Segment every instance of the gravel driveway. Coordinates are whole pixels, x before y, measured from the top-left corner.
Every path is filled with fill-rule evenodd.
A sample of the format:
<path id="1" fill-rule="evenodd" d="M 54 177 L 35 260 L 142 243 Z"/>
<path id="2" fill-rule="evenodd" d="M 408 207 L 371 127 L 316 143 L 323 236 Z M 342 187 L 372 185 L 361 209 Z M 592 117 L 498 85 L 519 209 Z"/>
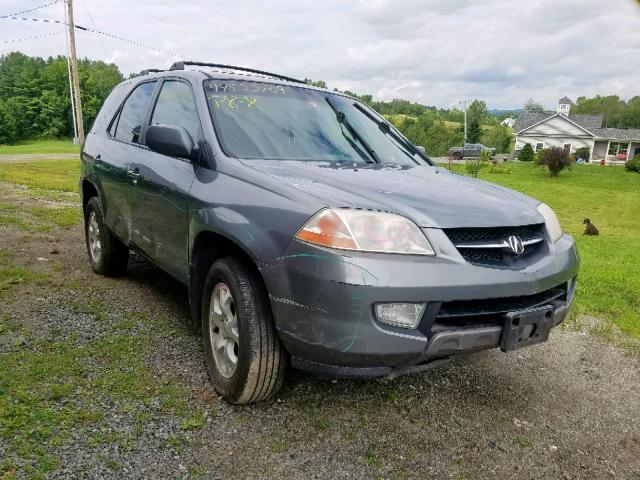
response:
<path id="1" fill-rule="evenodd" d="M 590 332 L 603 330 L 597 319 L 583 318 L 561 331 L 554 331 L 549 343 L 506 354 L 496 351 L 483 352 L 430 372 L 384 381 L 331 380 L 293 371 L 275 402 L 249 407 L 231 407 L 219 399 L 207 380 L 199 336 L 189 331 L 186 289 L 137 256 L 123 279 L 108 279 L 94 275 L 87 264 L 81 226 L 30 234 L 10 227 L 0 227 L 0 259 L 34 273 L 36 279 L 9 283 L 0 293 L 0 328 L 0 356 L 41 355 L 75 352 L 68 369 L 41 381 L 71 385 L 45 401 L 53 414 L 71 406 L 88 412 L 83 422 L 59 423 L 39 443 L 53 463 L 47 474 L 53 478 L 464 478 L 616 478 L 640 479 L 640 362 L 638 354 Z M 15 446 L 19 435 L 35 435 L 17 428 L 11 436 L 0 429 L 0 465 L 4 462 L 5 478 L 28 477 L 35 460 Z M 10 396 L 17 405 L 30 395 L 28 388 Z M 132 390 L 117 390 L 121 377 L 127 377 Z M 97 356 L 86 347 L 105 349 Z M 131 339 L 133 347 L 127 351 L 122 345 Z M 11 367 L 1 375 L 14 375 Z M 25 365 L 16 361 L 15 372 Z"/>

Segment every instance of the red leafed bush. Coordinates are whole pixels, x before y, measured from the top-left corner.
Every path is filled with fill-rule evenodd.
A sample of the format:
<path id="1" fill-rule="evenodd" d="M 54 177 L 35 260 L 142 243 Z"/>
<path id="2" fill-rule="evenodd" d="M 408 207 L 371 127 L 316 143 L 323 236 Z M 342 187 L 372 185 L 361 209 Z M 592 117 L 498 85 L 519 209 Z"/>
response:
<path id="1" fill-rule="evenodd" d="M 553 176 L 557 176 L 563 169 L 571 167 L 575 160 L 569 154 L 565 149 L 558 147 L 550 147 L 539 152 L 537 160 L 537 165 L 546 165 L 552 177 Z"/>

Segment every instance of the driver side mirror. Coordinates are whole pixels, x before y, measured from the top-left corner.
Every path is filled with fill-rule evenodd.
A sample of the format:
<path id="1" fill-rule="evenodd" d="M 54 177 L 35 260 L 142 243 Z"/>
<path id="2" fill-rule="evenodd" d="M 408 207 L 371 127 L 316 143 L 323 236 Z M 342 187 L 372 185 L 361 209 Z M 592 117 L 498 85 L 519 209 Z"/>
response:
<path id="1" fill-rule="evenodd" d="M 425 147 L 424 146 L 420 146 L 416 145 L 415 147 L 421 154 L 425 156 L 427 155 L 427 151 Z"/>
<path id="2" fill-rule="evenodd" d="M 146 135 L 146 145 L 153 151 L 164 155 L 182 158 L 194 159 L 196 146 L 190 135 L 184 127 L 171 125 L 163 125 L 159 124 L 150 126 L 147 130 Z"/>

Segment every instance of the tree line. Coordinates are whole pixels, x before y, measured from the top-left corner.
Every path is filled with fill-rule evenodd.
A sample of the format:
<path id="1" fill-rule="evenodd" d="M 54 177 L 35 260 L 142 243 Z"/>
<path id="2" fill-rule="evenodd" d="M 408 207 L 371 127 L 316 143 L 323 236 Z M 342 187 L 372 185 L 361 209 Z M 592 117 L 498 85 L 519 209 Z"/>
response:
<path id="1" fill-rule="evenodd" d="M 377 101 L 369 94 L 362 95 L 347 90 L 340 92 L 358 99 L 383 115 L 410 140 L 415 144 L 425 147 L 430 156 L 443 156 L 447 154 L 449 148 L 455 146 L 462 146 L 464 142 L 464 112 L 458 108 L 444 109 L 426 105 L 402 99 L 395 99 L 388 101 Z M 514 138 L 513 131 L 500 123 L 501 118 L 488 111 L 485 101 L 475 99 L 467 106 L 467 120 L 468 124 L 467 137 L 467 143 L 482 143 L 486 146 L 496 148 L 497 153 L 507 153 L 511 150 Z M 309 84 L 323 88 L 327 88 L 325 81 L 316 81 L 305 79 Z"/>
<path id="2" fill-rule="evenodd" d="M 43 58 L 28 56 L 18 52 L 13 52 L 0 57 L 0 144 L 12 144 L 32 139 L 69 137 L 73 136 L 73 127 L 66 58 L 62 56 Z M 465 113 L 459 108 L 443 109 L 401 99 L 386 101 L 375 100 L 372 95 L 343 91 L 358 99 L 383 115 L 414 143 L 425 147 L 430 155 L 436 156 L 445 155 L 449 147 L 462 145 L 464 141 L 463 122 Z M 85 131 L 91 126 L 102 104 L 114 86 L 125 79 L 116 65 L 87 59 L 78 61 Z M 507 153 L 512 149 L 514 135 L 512 130 L 499 123 L 510 112 L 498 116 L 489 111 L 484 101 L 476 99 L 469 104 L 467 110 L 468 127 L 467 138 L 468 143 L 481 143 L 496 149 L 498 153 Z M 616 95 L 591 97 L 579 97 L 571 109 L 571 113 L 603 114 L 605 127 L 640 128 L 640 95 L 625 101 Z M 545 111 L 544 107 L 529 98 L 524 107 L 524 111 Z M 312 85 L 327 88 L 325 81 L 306 81 Z"/>
<path id="3" fill-rule="evenodd" d="M 46 59 L 28 56 L 18 52 L 13 52 L 0 57 L 0 144 L 12 144 L 31 139 L 73 137 L 73 126 L 66 57 L 59 56 Z M 115 85 L 122 81 L 123 77 L 116 65 L 98 61 L 85 59 L 79 61 L 78 67 L 85 129 L 91 126 L 102 104 Z"/>

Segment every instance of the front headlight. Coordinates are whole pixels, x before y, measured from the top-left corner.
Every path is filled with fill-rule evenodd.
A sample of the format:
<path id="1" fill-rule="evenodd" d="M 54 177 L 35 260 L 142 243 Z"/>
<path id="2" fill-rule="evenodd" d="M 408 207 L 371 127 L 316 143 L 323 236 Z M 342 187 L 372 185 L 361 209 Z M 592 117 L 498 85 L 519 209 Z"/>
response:
<path id="1" fill-rule="evenodd" d="M 550 236 L 552 241 L 554 242 L 561 238 L 563 234 L 562 228 L 556 215 L 553 211 L 547 204 L 541 203 L 537 208 L 538 212 L 542 215 L 545 221 L 546 228 Z"/>
<path id="2" fill-rule="evenodd" d="M 317 213 L 309 220 L 295 236 L 298 239 L 312 244 L 339 249 L 369 252 L 427 255 L 434 255 L 434 251 L 424 234 L 416 224 L 406 218 L 399 215 L 383 212 L 356 209 L 336 208 L 328 208 Z"/>

